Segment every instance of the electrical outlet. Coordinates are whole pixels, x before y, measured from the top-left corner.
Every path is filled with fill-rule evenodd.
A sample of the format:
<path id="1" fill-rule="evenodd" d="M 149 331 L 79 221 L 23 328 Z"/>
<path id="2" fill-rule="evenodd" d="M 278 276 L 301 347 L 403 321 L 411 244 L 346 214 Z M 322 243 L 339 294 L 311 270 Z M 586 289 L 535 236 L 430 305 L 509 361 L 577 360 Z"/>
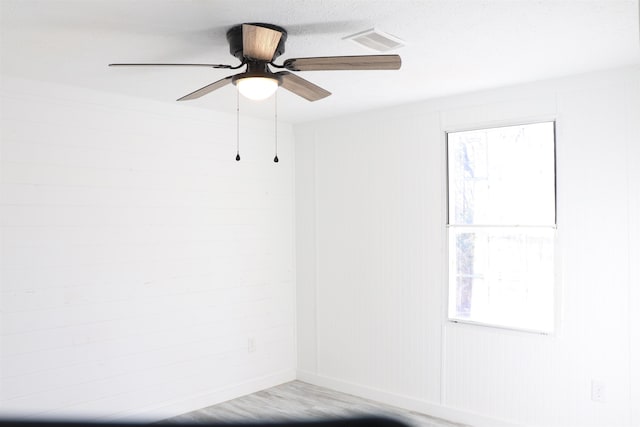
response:
<path id="1" fill-rule="evenodd" d="M 248 340 L 247 349 L 248 353 L 254 353 L 256 350 L 256 342 L 254 337 L 249 337 Z"/>
<path id="2" fill-rule="evenodd" d="M 605 382 L 598 380 L 592 380 L 591 385 L 591 400 L 597 402 L 605 402 Z"/>

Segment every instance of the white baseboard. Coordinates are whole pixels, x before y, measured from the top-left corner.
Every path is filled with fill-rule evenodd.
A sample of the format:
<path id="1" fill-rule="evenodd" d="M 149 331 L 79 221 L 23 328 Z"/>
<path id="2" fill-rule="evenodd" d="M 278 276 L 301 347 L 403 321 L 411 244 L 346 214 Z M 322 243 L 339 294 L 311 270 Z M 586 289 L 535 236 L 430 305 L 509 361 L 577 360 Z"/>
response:
<path id="1" fill-rule="evenodd" d="M 296 379 L 296 374 L 295 370 L 285 370 L 283 371 L 227 386 L 170 402 L 166 402 L 160 405 L 112 415 L 100 420 L 109 422 L 128 421 L 155 422 L 230 400 L 285 383 Z"/>
<path id="2" fill-rule="evenodd" d="M 101 419 L 101 421 L 137 421 L 152 422 L 159 421 L 269 388 L 297 379 L 301 381 L 372 400 L 454 422 L 469 425 L 475 427 L 515 427 L 516 424 L 482 415 L 445 406 L 435 403 L 352 383 L 302 370 L 286 370 L 279 372 L 185 398 L 155 406 L 117 414 Z"/>
<path id="3" fill-rule="evenodd" d="M 298 380 L 315 385 L 332 389 L 341 392 L 350 394 L 379 402 L 385 404 L 394 406 L 454 422 L 469 425 L 475 427 L 515 427 L 516 424 L 478 414 L 444 406 L 436 403 L 418 399 L 356 384 L 302 370 L 297 370 L 297 377 Z"/>

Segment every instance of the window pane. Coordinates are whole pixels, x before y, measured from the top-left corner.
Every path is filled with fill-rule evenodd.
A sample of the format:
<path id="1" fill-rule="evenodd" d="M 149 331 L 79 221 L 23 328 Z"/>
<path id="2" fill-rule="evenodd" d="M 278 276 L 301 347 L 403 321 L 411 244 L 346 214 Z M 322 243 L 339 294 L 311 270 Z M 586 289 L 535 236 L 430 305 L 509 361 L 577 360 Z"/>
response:
<path id="1" fill-rule="evenodd" d="M 449 224 L 524 225 L 555 225 L 555 195 L 554 122 L 496 128 L 481 130 L 449 133 L 447 137 L 449 164 Z"/>
<path id="2" fill-rule="evenodd" d="M 466 320 L 500 326 L 545 332 L 553 331 L 554 253 L 554 236 L 555 232 L 554 228 L 502 227 L 451 227 L 449 231 L 450 253 L 450 282 L 456 286 L 450 286 L 449 305 L 449 317 L 453 319 Z"/>

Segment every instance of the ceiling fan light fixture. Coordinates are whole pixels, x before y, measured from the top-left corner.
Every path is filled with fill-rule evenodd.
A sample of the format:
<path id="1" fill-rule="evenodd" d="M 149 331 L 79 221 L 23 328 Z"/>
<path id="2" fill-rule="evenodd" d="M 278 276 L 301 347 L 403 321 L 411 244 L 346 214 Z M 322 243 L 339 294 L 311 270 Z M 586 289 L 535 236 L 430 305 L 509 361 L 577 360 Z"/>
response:
<path id="1" fill-rule="evenodd" d="M 239 92 L 245 97 L 252 100 L 258 101 L 266 99 L 273 95 L 277 90 L 280 82 L 276 79 L 268 77 L 246 77 L 238 79 L 234 82 L 237 87 Z"/>
<path id="2" fill-rule="evenodd" d="M 335 56 L 288 58 L 281 65 L 274 64 L 273 60 L 284 53 L 287 31 L 282 27 L 265 23 L 246 23 L 234 26 L 227 31 L 227 39 L 231 54 L 241 62 L 237 65 L 193 63 L 112 63 L 108 66 L 160 66 L 205 67 L 237 70 L 246 65 L 246 71 L 224 77 L 177 99 L 177 101 L 194 100 L 231 84 L 238 86 L 238 94 L 253 100 L 262 100 L 268 98 L 275 93 L 280 85 L 286 90 L 311 102 L 321 100 L 332 93 L 293 73 L 301 71 L 346 70 L 398 70 L 401 66 L 401 57 L 396 54 L 347 56 Z M 399 46 L 398 41 L 381 40 L 382 34 L 376 33 L 370 47 L 385 50 Z M 287 71 L 271 72 L 270 66 Z M 366 36 L 359 33 L 349 37 Z"/>

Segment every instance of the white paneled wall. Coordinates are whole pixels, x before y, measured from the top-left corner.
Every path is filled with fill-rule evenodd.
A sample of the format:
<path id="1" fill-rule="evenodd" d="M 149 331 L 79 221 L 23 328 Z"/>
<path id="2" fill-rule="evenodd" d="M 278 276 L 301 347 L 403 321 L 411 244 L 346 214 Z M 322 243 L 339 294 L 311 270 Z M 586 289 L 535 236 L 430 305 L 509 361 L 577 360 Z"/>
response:
<path id="1" fill-rule="evenodd" d="M 235 116 L 193 108 L 185 104 L 164 104 L 71 88 L 5 78 L 2 85 L 1 207 L 1 331 L 0 416 L 77 417 L 112 419 L 136 417 L 154 421 L 293 379 L 295 372 L 295 302 L 293 254 L 293 137 L 290 125 L 279 124 L 279 164 L 273 164 L 273 122 L 243 119 L 241 133 L 242 162 L 235 162 Z M 252 340 L 256 351 L 248 351 Z"/>
<path id="2" fill-rule="evenodd" d="M 638 326 L 639 299 L 638 260 L 640 213 L 638 209 L 640 125 L 640 69 L 635 67 L 449 98 L 296 126 L 297 284 L 298 294 L 299 378 L 476 425 L 613 426 L 638 425 Z M 444 134 L 446 130 L 557 119 L 558 209 L 560 268 L 560 324 L 556 335 L 548 336 L 448 323 L 445 319 L 445 173 Z M 591 401 L 591 380 L 605 382 L 605 402 Z"/>
<path id="3" fill-rule="evenodd" d="M 640 153 L 640 79 L 636 79 L 635 88 L 631 87 L 628 93 L 627 98 L 630 112 L 627 125 L 630 135 L 636 135 L 628 141 L 627 163 L 629 192 L 628 203 L 629 233 L 629 284 L 628 310 L 630 317 L 629 323 L 631 327 L 629 339 L 630 351 L 630 385 L 631 407 L 632 413 L 631 418 L 633 426 L 640 426 L 640 362 L 640 297 L 640 221 L 636 220 L 640 217 L 640 169 L 639 165 Z"/>

